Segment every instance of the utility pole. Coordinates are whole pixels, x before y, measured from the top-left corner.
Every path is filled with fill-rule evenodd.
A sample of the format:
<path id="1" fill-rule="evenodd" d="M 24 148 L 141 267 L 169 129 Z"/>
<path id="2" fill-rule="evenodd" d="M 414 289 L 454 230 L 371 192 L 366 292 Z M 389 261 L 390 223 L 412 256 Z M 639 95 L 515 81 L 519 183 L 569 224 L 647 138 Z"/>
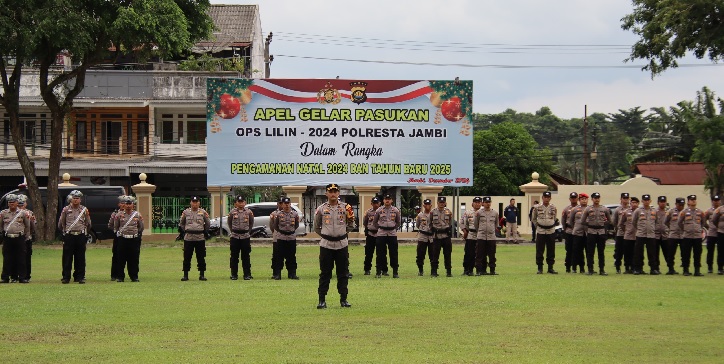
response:
<path id="1" fill-rule="evenodd" d="M 269 78 L 270 76 L 270 64 L 273 62 L 274 56 L 269 54 L 270 43 L 272 42 L 273 33 L 271 32 L 270 32 L 266 39 L 265 43 L 264 52 L 264 59 L 265 67 L 264 78 Z"/>
<path id="2" fill-rule="evenodd" d="M 584 177 L 584 185 L 588 185 L 588 157 L 587 140 L 587 136 L 588 132 L 587 131 L 588 127 L 587 116 L 587 105 L 584 105 L 584 127 L 583 125 L 584 130 L 583 135 L 584 139 L 583 144 L 584 169 L 583 171 Z"/>

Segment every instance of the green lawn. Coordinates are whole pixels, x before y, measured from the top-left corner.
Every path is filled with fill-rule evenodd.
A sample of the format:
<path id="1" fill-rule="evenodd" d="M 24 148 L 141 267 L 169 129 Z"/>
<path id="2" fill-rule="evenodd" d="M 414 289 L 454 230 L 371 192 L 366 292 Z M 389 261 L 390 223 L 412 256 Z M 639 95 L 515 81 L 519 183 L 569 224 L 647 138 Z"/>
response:
<path id="1" fill-rule="evenodd" d="M 425 363 L 429 362 L 498 363 L 538 362 L 549 363 L 688 363 L 721 362 L 724 357 L 724 276 L 712 275 L 704 277 L 611 275 L 607 277 L 565 274 L 536 276 L 533 245 L 498 246 L 498 276 L 461 277 L 462 245 L 453 247 L 454 278 L 416 277 L 414 245 L 400 247 L 401 278 L 362 276 L 363 246 L 351 246 L 352 271 L 355 275 L 349 284 L 351 309 L 339 308 L 334 279 L 328 298 L 329 309 L 317 311 L 318 247 L 301 245 L 298 249 L 300 281 L 270 279 L 270 247 L 254 247 L 252 253 L 254 281 L 229 281 L 228 247 L 209 247 L 207 257 L 209 282 L 199 282 L 194 271 L 189 282 L 180 282 L 182 251 L 178 246 L 161 245 L 142 249 L 140 283 L 110 282 L 110 248 L 102 245 L 88 249 L 87 284 L 60 285 L 61 251 L 56 247 L 35 247 L 32 284 L 0 284 L 0 363 L 81 362 L 175 362 L 213 363 L 224 362 L 283 363 Z M 560 244 L 556 249 L 561 262 L 565 251 Z M 607 246 L 607 260 L 613 254 L 612 246 Z M 563 272 L 562 262 L 556 268 Z"/>

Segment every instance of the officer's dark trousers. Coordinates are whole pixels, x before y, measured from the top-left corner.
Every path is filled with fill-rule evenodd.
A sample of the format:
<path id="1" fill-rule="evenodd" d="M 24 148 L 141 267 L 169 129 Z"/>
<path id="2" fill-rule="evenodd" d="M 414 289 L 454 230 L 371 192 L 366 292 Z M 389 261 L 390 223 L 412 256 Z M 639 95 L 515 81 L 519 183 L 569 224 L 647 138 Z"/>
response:
<path id="1" fill-rule="evenodd" d="M 364 252 L 365 252 L 365 256 L 363 265 L 364 271 L 370 271 L 372 267 L 372 262 L 374 255 L 376 247 L 376 236 L 366 236 Z"/>
<path id="2" fill-rule="evenodd" d="M 26 241 L 26 279 L 31 279 L 32 263 L 32 257 L 33 251 L 32 247 L 33 243 L 33 239 Z"/>
<path id="3" fill-rule="evenodd" d="M 73 275 L 73 279 L 77 281 L 85 278 L 86 261 L 85 256 L 87 239 L 86 235 L 76 235 L 66 234 L 63 239 L 62 268 L 62 277 L 66 280 L 70 280 L 71 274 L 71 269 L 74 268 Z"/>
<path id="4" fill-rule="evenodd" d="M 717 257 L 718 269 L 723 271 L 724 267 L 724 233 L 718 233 L 717 240 L 718 249 L 717 253 Z"/>
<path id="5" fill-rule="evenodd" d="M 659 270 L 659 249 L 657 245 L 657 240 L 653 238 L 637 237 L 636 236 L 634 258 L 634 270 L 643 271 L 644 261 L 644 247 L 646 250 L 648 265 L 651 270 Z"/>
<path id="6" fill-rule="evenodd" d="M 490 268 L 491 272 L 494 272 L 496 267 L 496 251 L 497 249 L 496 240 L 476 240 L 476 245 L 475 266 L 477 272 L 486 272 L 488 267 Z"/>
<path id="7" fill-rule="evenodd" d="M 573 235 L 569 233 L 564 233 L 565 239 L 564 237 L 565 259 L 565 267 L 568 269 L 573 266 L 573 261 L 572 257 L 573 253 Z"/>
<path id="8" fill-rule="evenodd" d="M 475 264 L 476 248 L 477 240 L 473 238 L 474 239 L 466 239 L 465 242 L 464 248 L 463 267 L 465 272 L 472 272 L 474 268 Z M 471 232 L 468 234 L 472 234 L 475 232 Z"/>
<path id="9" fill-rule="evenodd" d="M 121 278 L 124 269 L 120 267 L 121 263 L 121 255 L 119 251 L 119 243 L 120 237 L 114 237 L 112 245 L 112 251 L 111 274 L 111 279 L 116 279 Z"/>
<path id="10" fill-rule="evenodd" d="M 431 262 L 432 258 L 433 242 L 418 241 L 417 246 L 416 263 L 419 270 L 422 271 L 424 266 L 425 258 L 426 255 Z"/>
<path id="11" fill-rule="evenodd" d="M 376 236 L 376 268 L 377 272 L 388 272 L 387 255 L 387 251 L 389 248 L 390 261 L 390 265 L 395 272 L 399 268 L 398 259 L 398 243 L 397 236 Z"/>
<path id="12" fill-rule="evenodd" d="M 635 246 L 635 240 L 630 240 L 624 239 L 622 248 L 623 250 L 623 262 L 626 269 L 633 269 L 634 264 Z"/>
<path id="13" fill-rule="evenodd" d="M 21 280 L 27 279 L 26 272 L 26 250 L 27 248 L 24 235 L 13 239 L 5 236 L 2 248 L 3 259 L 2 280 L 8 280 L 12 274 L 13 276 L 17 273 L 17 278 Z"/>
<path id="14" fill-rule="evenodd" d="M 251 269 L 250 254 L 252 249 L 250 243 L 250 238 L 241 239 L 235 238 L 230 238 L 230 268 L 232 276 L 238 276 L 239 257 L 241 257 L 243 273 L 244 276 L 251 276 Z"/>
<path id="15" fill-rule="evenodd" d="M 205 262 L 206 251 L 205 240 L 195 241 L 188 241 L 184 240 L 184 248 L 183 271 L 188 272 L 191 267 L 191 260 L 194 254 L 194 250 L 196 253 L 197 269 L 201 272 L 206 272 L 206 260 Z"/>
<path id="16" fill-rule="evenodd" d="M 614 254 L 613 256 L 614 260 L 614 264 L 617 270 L 621 268 L 624 255 L 624 236 L 615 236 Z M 630 260 L 625 266 L 628 267 L 630 264 Z"/>
<path id="17" fill-rule="evenodd" d="M 682 256 L 683 254 L 683 243 L 681 239 L 671 239 L 671 238 L 667 240 L 667 252 L 666 261 L 667 265 L 670 270 L 675 270 L 675 259 L 677 250 L 677 246 L 681 246 L 682 252 Z"/>
<path id="18" fill-rule="evenodd" d="M 598 266 L 600 270 L 603 270 L 605 266 L 605 250 L 606 234 L 587 234 L 586 243 L 586 254 L 587 266 L 589 271 L 593 271 L 594 254 L 597 249 L 598 255 Z"/>
<path id="19" fill-rule="evenodd" d="M 664 262 L 665 263 L 667 263 L 668 251 L 668 242 L 663 238 L 656 238 L 656 242 L 658 247 L 659 252 L 656 253 L 657 259 L 657 269 L 658 271 L 661 264 L 661 256 L 663 256 Z"/>
<path id="20" fill-rule="evenodd" d="M 722 257 L 721 246 L 717 247 L 719 241 L 718 236 L 708 236 L 706 240 L 707 251 L 707 255 L 706 260 L 709 268 L 713 269 L 713 265 L 714 261 L 715 251 L 718 250 L 717 265 L 719 270 L 723 269 L 722 268 L 722 264 L 721 257 Z"/>
<path id="21" fill-rule="evenodd" d="M 319 261 L 320 267 L 320 271 L 318 293 L 321 296 L 325 296 L 329 290 L 329 286 L 332 275 L 332 271 L 336 264 L 337 289 L 342 299 L 346 299 L 348 292 L 348 275 L 347 277 L 349 263 L 348 258 L 348 246 L 337 250 L 320 247 Z"/>
<path id="22" fill-rule="evenodd" d="M 441 249 L 444 256 L 444 262 L 446 270 L 452 268 L 451 260 L 451 256 L 452 248 L 451 237 L 439 239 L 437 238 L 433 239 L 433 254 L 431 258 L 431 268 L 434 272 L 438 269 L 439 265 L 439 260 Z"/>
<path id="23" fill-rule="evenodd" d="M 546 263 L 550 266 L 554 265 L 555 261 L 555 239 L 553 234 L 548 234 L 538 233 L 536 237 L 536 264 L 540 267 L 543 263 L 544 257 L 544 252 L 546 253 L 545 256 Z"/>
<path id="24" fill-rule="evenodd" d="M 121 279 L 125 279 L 125 275 L 124 268 L 127 268 L 129 278 L 133 280 L 138 279 L 139 266 L 141 242 L 141 238 L 126 238 L 121 237 L 117 238 L 118 244 L 116 255 L 119 255 L 119 270 L 117 278 Z"/>
<path id="25" fill-rule="evenodd" d="M 681 252 L 682 266 L 684 269 L 688 269 L 690 265 L 691 255 L 693 249 L 694 261 L 694 268 L 701 268 L 702 242 L 702 238 L 697 238 L 693 239 L 683 238 L 681 246 Z"/>
<path id="26" fill-rule="evenodd" d="M 274 274 L 279 274 L 285 265 L 289 276 L 296 273 L 297 268 L 296 253 L 296 239 L 292 240 L 282 240 L 280 239 L 276 241 L 277 253 L 273 254 L 272 267 Z"/>
<path id="27" fill-rule="evenodd" d="M 584 257 L 584 252 L 586 249 L 586 236 L 584 235 L 581 236 L 573 235 L 573 242 L 572 265 L 573 269 L 576 269 L 578 266 L 583 273 L 585 264 Z"/>

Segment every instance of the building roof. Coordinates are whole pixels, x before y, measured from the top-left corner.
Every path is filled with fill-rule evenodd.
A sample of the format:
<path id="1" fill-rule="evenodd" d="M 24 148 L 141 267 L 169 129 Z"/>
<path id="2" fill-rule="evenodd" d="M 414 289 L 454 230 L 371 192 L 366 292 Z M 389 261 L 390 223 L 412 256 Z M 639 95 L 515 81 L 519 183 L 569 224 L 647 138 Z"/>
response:
<path id="1" fill-rule="evenodd" d="M 702 185 L 706 176 L 705 168 L 703 163 L 687 162 L 664 162 L 660 163 L 640 163 L 635 165 L 635 172 L 640 173 L 642 176 L 651 178 L 658 181 L 660 185 Z"/>
<path id="2" fill-rule="evenodd" d="M 254 24 L 259 13 L 258 9 L 258 5 L 226 5 L 216 4 L 209 7 L 209 15 L 216 27 L 213 32 L 214 39 L 198 41 L 192 49 L 196 52 L 217 52 L 234 47 L 244 47 L 248 46 L 253 42 L 254 34 Z"/>

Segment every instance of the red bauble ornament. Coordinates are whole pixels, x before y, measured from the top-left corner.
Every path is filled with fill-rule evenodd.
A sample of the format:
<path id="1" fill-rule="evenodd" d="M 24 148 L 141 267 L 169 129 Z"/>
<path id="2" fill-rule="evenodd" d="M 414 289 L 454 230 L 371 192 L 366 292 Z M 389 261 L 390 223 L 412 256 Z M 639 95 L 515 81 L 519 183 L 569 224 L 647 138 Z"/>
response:
<path id="1" fill-rule="evenodd" d="M 462 109 L 461 101 L 459 97 L 452 97 L 442 103 L 441 108 L 441 112 L 444 118 L 455 123 L 465 117 L 465 113 Z"/>
<path id="2" fill-rule="evenodd" d="M 225 93 L 220 96 L 220 102 L 219 106 L 216 111 L 219 116 L 224 119 L 231 119 L 238 115 L 241 108 L 241 104 L 238 98 L 234 97 L 227 93 Z"/>

